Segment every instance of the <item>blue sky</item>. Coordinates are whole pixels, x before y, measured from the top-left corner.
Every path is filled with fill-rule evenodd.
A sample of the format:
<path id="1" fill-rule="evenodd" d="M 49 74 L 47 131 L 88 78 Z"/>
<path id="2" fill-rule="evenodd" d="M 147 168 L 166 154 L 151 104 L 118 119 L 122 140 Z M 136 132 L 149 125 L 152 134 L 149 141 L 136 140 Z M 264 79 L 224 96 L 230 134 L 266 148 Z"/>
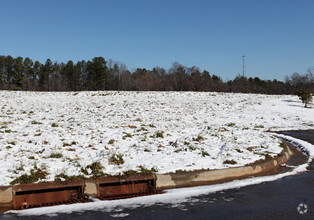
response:
<path id="1" fill-rule="evenodd" d="M 314 66 L 314 0 L 306 0 L 188 0 L 49 0 L 0 0 L 0 55 L 6 55 L 27 57 L 43 62 L 48 58 L 60 62 L 90 60 L 96 56 L 103 56 L 106 60 L 111 59 L 125 63 L 130 70 L 139 67 L 151 69 L 156 66 L 168 69 L 176 61 L 187 66 L 197 66 L 221 77 L 225 80 L 234 78 L 237 74 L 242 73 L 242 55 L 246 54 L 246 75 L 266 79 L 275 79 L 283 80 L 286 75 L 290 75 L 294 72 L 305 73 L 307 69 Z"/>

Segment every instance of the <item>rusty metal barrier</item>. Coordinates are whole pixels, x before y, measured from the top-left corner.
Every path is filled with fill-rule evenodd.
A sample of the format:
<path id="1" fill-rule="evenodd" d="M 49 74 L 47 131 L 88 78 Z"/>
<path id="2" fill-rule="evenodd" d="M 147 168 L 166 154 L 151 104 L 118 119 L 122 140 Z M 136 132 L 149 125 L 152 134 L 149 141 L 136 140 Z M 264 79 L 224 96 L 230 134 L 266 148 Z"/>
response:
<path id="1" fill-rule="evenodd" d="M 76 181 L 54 182 L 47 182 L 31 184 L 22 184 L 13 186 L 12 194 L 13 194 L 12 208 L 16 210 L 56 205 L 88 202 L 89 198 L 85 194 L 86 180 L 78 180 Z M 156 190 L 156 175 L 152 174 L 146 174 L 144 175 L 121 176 L 101 177 L 96 179 L 94 183 L 95 189 L 94 191 L 99 199 L 107 200 L 122 199 L 140 196 L 163 193 L 160 191 Z"/>
<path id="2" fill-rule="evenodd" d="M 37 207 L 58 205 L 63 204 L 68 204 L 80 202 L 87 202 L 88 200 L 86 196 L 84 196 L 84 191 L 85 183 L 83 179 L 79 181 L 63 182 L 51 182 L 31 184 L 25 184 L 17 185 L 13 187 L 13 206 L 12 208 L 17 210 L 20 209 L 34 208 Z"/>
<path id="3" fill-rule="evenodd" d="M 124 176 L 102 177 L 96 179 L 97 189 L 98 193 L 98 198 L 105 200 L 109 200 L 129 198 L 134 197 L 147 195 L 158 194 L 162 192 L 156 190 L 156 176 L 153 174 L 148 174 L 146 175 L 140 175 Z"/>

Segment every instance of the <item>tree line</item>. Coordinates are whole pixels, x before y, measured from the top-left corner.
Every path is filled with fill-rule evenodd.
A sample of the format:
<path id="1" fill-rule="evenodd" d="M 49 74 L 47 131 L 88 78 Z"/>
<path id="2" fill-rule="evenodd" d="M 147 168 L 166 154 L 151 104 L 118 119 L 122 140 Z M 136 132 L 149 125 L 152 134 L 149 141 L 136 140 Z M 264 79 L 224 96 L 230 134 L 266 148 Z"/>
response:
<path id="1" fill-rule="evenodd" d="M 165 70 L 164 68 L 156 67 L 151 70 L 143 68 L 138 68 L 133 71 L 128 70 L 125 64 L 111 60 L 107 61 L 102 57 L 96 57 L 89 61 L 79 61 L 75 63 L 71 60 L 66 63 L 62 63 L 52 62 L 49 58 L 43 63 L 27 58 L 7 56 L 0 56 L 0 90 L 50 91 L 64 91 L 109 90 L 134 91 L 194 91 L 227 92 L 255 93 L 272 94 L 294 94 L 300 90 L 309 90 L 314 93 L 314 82 L 312 68 L 305 74 L 294 73 L 290 76 L 287 76 L 284 82 L 276 80 L 263 80 L 257 77 L 253 78 L 248 78 L 242 75 L 238 75 L 233 80 L 223 81 L 220 77 L 205 70 L 201 72 L 198 67 L 187 67 L 177 62 L 173 63 L 169 70 Z"/>

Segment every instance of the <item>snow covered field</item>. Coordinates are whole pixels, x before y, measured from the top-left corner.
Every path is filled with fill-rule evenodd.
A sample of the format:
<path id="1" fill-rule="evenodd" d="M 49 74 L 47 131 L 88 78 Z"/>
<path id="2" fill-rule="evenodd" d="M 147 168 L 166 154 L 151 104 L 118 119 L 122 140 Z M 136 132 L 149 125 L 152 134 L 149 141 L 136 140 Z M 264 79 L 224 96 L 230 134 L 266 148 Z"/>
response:
<path id="1" fill-rule="evenodd" d="M 70 176 L 83 175 L 87 177 L 92 176 L 92 164 L 97 162 L 99 170 L 104 173 L 113 175 L 132 170 L 148 169 L 155 168 L 160 173 L 173 172 L 177 170 L 218 169 L 234 166 L 241 166 L 269 156 L 274 156 L 282 151 L 279 140 L 271 136 L 266 130 L 314 129 L 314 108 L 306 110 L 296 96 L 272 96 L 249 94 L 202 93 L 184 92 L 117 92 L 113 91 L 97 92 L 69 92 L 65 93 L 17 92 L 1 91 L 0 122 L 0 185 L 7 185 L 16 178 L 24 174 L 29 174 L 33 171 L 40 170 L 44 171 L 48 174 L 41 181 L 49 181 L 54 180 L 56 175 Z"/>
<path id="2" fill-rule="evenodd" d="M 196 198 L 195 197 L 221 191 L 253 185 L 277 180 L 287 176 L 294 175 L 306 171 L 308 166 L 314 158 L 314 145 L 304 141 L 280 134 L 275 135 L 295 144 L 308 154 L 309 158 L 307 163 L 299 165 L 289 172 L 268 176 L 257 177 L 240 180 L 236 180 L 229 182 L 220 184 L 185 188 L 174 189 L 166 190 L 164 194 L 153 195 L 119 200 L 103 201 L 93 198 L 92 197 L 93 202 L 78 204 L 64 205 L 49 207 L 44 207 L 32 209 L 18 210 L 11 210 L 5 213 L 6 216 L 11 217 L 11 215 L 15 216 L 44 216 L 55 217 L 64 214 L 70 214 L 74 212 L 78 213 L 82 213 L 90 211 L 100 211 L 110 213 L 110 217 L 127 217 L 131 209 L 142 209 L 151 206 L 165 204 L 169 205 L 173 208 L 179 208 L 186 211 L 184 203 L 191 204 L 199 202 L 210 203 L 215 202 L 212 200 L 207 201 L 207 200 Z M 232 196 L 229 200 L 229 202 L 233 200 Z"/>

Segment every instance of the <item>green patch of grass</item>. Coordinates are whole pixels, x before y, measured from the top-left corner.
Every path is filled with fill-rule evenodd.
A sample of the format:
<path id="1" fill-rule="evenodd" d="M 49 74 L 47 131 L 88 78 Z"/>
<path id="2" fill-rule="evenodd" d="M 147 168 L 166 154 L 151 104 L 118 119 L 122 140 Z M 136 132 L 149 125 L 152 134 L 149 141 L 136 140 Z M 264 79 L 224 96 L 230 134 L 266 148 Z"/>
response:
<path id="1" fill-rule="evenodd" d="M 131 175 L 146 174 L 150 174 L 158 172 L 158 169 L 154 167 L 149 169 L 149 168 L 146 167 L 142 165 L 139 165 L 138 168 L 138 170 L 133 170 L 131 169 L 123 172 L 124 175 L 133 176 Z"/>
<path id="2" fill-rule="evenodd" d="M 230 123 L 226 125 L 229 127 L 235 127 L 236 124 L 234 123 Z"/>
<path id="3" fill-rule="evenodd" d="M 124 140 L 127 138 L 132 138 L 133 135 L 129 133 L 128 133 L 121 138 Z"/>
<path id="4" fill-rule="evenodd" d="M 173 152 L 178 153 L 184 150 L 180 148 L 179 148 L 177 149 Z"/>
<path id="5" fill-rule="evenodd" d="M 34 168 L 36 169 L 32 169 L 30 175 L 25 174 L 13 180 L 10 184 L 14 185 L 15 184 L 24 184 L 33 183 L 39 181 L 41 179 L 45 179 L 48 174 L 49 173 L 42 169 Z"/>
<path id="6" fill-rule="evenodd" d="M 22 163 L 21 164 L 20 166 L 15 169 L 18 171 L 23 171 L 24 169 L 24 167 Z"/>
<path id="7" fill-rule="evenodd" d="M 243 151 L 239 149 L 234 149 L 239 153 L 243 153 Z"/>
<path id="8" fill-rule="evenodd" d="M 84 179 L 84 176 L 82 175 L 75 175 L 69 176 L 63 173 L 59 174 L 55 176 L 55 181 L 62 181 L 63 178 L 65 181 L 69 181 L 80 180 Z"/>
<path id="9" fill-rule="evenodd" d="M 286 146 L 284 142 L 281 142 L 280 145 L 281 148 L 286 149 Z"/>
<path id="10" fill-rule="evenodd" d="M 190 142 L 184 141 L 184 145 L 188 145 L 186 146 L 190 145 Z"/>
<path id="11" fill-rule="evenodd" d="M 38 125 L 43 123 L 39 122 L 38 122 L 34 120 L 34 121 L 31 122 L 31 124 L 33 124 Z"/>
<path id="12" fill-rule="evenodd" d="M 264 126 L 262 125 L 255 125 L 254 129 L 255 127 L 255 129 L 264 128 Z"/>
<path id="13" fill-rule="evenodd" d="M 137 132 L 144 131 L 148 131 L 145 127 L 141 127 L 141 128 L 137 130 Z"/>
<path id="14" fill-rule="evenodd" d="M 282 143 L 281 141 L 280 146 L 282 149 L 282 150 L 279 155 L 281 156 L 285 154 L 284 153 L 287 151 L 287 147 L 285 143 L 283 141 Z"/>
<path id="15" fill-rule="evenodd" d="M 272 156 L 270 154 L 266 153 L 265 155 L 264 153 L 265 159 L 272 158 Z"/>
<path id="16" fill-rule="evenodd" d="M 201 149 L 201 153 L 202 157 L 210 156 L 210 154 L 208 152 L 203 149 Z"/>
<path id="17" fill-rule="evenodd" d="M 193 138 L 193 141 L 195 141 L 199 142 L 205 139 L 200 135 L 199 135 L 195 138 Z"/>
<path id="18" fill-rule="evenodd" d="M 101 170 L 104 168 L 101 164 L 100 162 L 95 162 L 87 166 L 86 167 L 85 169 L 81 168 L 81 172 L 85 174 L 85 175 L 89 175 L 92 174 L 94 178 L 105 176 L 107 175 Z M 91 171 L 91 173 L 88 172 L 89 168 Z"/>
<path id="19" fill-rule="evenodd" d="M 267 151 L 265 152 L 254 152 L 254 154 L 258 155 L 263 156 L 266 158 L 264 159 L 271 158 L 273 157 L 269 154 L 272 153 Z"/>
<path id="20" fill-rule="evenodd" d="M 123 175 L 125 175 L 130 176 L 139 174 L 140 173 L 136 170 L 128 169 L 130 170 L 124 171 L 123 170 Z"/>
<path id="21" fill-rule="evenodd" d="M 115 140 L 114 139 L 110 139 L 108 142 L 108 144 L 112 144 L 110 145 L 114 144 Z"/>
<path id="22" fill-rule="evenodd" d="M 72 141 L 70 144 L 65 142 L 63 143 L 63 147 L 72 146 L 72 145 L 76 145 L 78 143 L 76 141 Z"/>
<path id="23" fill-rule="evenodd" d="M 188 146 L 188 149 L 191 151 L 193 151 L 197 150 L 197 147 L 192 146 Z"/>
<path id="24" fill-rule="evenodd" d="M 45 150 L 46 149 L 43 149 L 34 153 L 38 154 L 42 154 Z"/>
<path id="25" fill-rule="evenodd" d="M 56 123 L 52 123 L 51 126 L 54 127 L 58 127 L 58 124 Z"/>
<path id="26" fill-rule="evenodd" d="M 238 163 L 236 161 L 232 159 L 233 160 L 226 160 L 222 163 L 225 164 L 230 164 L 233 165 Z"/>
<path id="27" fill-rule="evenodd" d="M 149 174 L 158 172 L 158 169 L 153 167 L 153 168 L 150 169 L 142 165 L 138 166 L 139 170 L 140 168 L 140 173 L 143 174 Z"/>
<path id="28" fill-rule="evenodd" d="M 124 163 L 123 155 L 121 154 L 113 154 L 109 159 L 109 163 L 117 165 L 125 164 Z"/>
<path id="29" fill-rule="evenodd" d="M 164 138 L 164 132 L 163 131 L 159 131 L 155 133 L 154 137 L 157 138 Z"/>
<path id="30" fill-rule="evenodd" d="M 50 153 L 52 154 L 48 157 L 51 158 L 61 158 L 64 156 L 60 153 Z"/>

